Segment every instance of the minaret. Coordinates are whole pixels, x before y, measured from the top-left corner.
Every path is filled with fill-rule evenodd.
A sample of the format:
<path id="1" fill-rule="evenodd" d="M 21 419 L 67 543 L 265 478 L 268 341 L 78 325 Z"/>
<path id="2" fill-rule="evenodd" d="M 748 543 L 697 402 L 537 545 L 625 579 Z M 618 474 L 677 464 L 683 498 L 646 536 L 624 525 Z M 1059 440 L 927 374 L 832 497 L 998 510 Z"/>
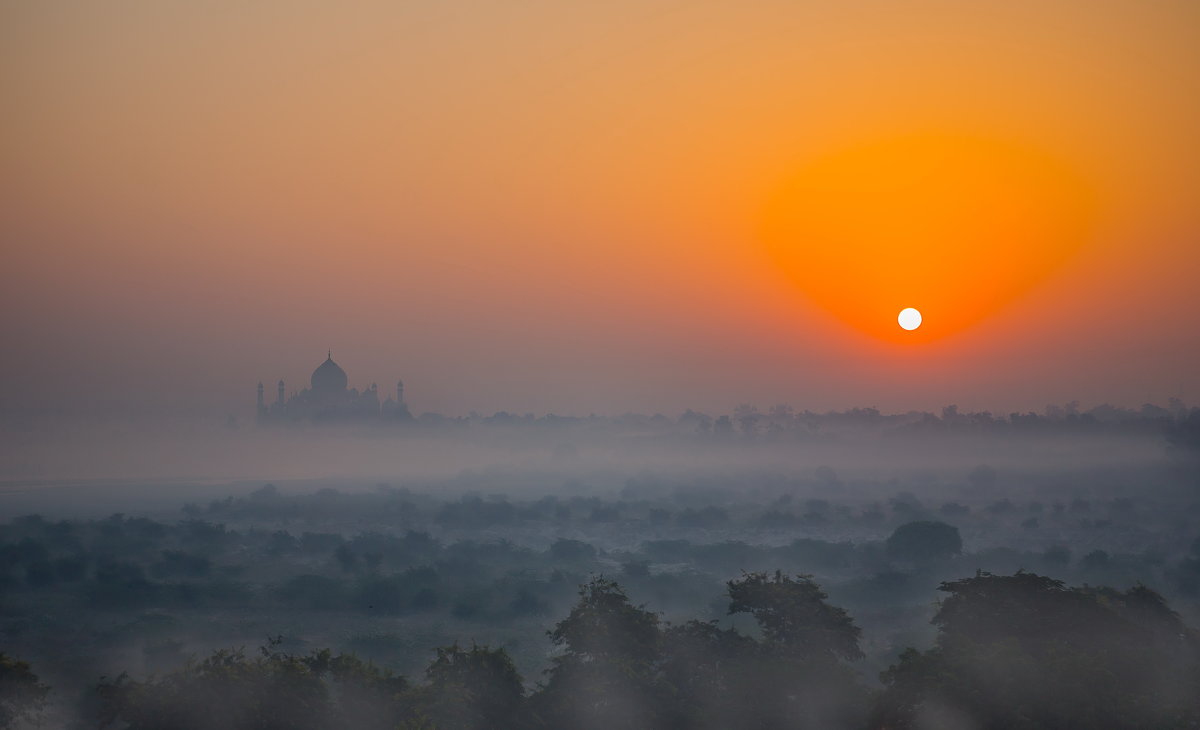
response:
<path id="1" fill-rule="evenodd" d="M 281 407 L 285 404 L 285 386 L 284 382 L 281 378 L 278 383 L 277 390 L 277 404 Z"/>
<path id="2" fill-rule="evenodd" d="M 264 390 L 263 383 L 260 381 L 257 386 L 257 411 L 260 416 L 265 413 Z"/>
<path id="3" fill-rule="evenodd" d="M 396 388 L 396 395 L 397 405 L 404 405 L 404 397 L 403 393 L 404 387 L 402 380 L 398 380 Z"/>

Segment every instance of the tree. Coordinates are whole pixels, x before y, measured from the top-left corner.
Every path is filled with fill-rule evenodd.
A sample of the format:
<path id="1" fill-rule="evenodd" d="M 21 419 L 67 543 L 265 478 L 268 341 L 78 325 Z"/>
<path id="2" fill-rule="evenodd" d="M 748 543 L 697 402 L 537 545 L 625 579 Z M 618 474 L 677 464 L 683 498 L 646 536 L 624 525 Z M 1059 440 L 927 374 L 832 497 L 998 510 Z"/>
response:
<path id="1" fill-rule="evenodd" d="M 658 616 L 640 607 L 634 606 L 617 583 L 600 575 L 581 587 L 577 605 L 548 635 L 564 652 L 553 659 L 547 681 L 534 698 L 534 708 L 544 722 L 553 727 L 594 728 L 630 727 L 649 728 L 658 726 L 662 714 L 654 674 L 659 654 L 660 629 Z"/>
<path id="2" fill-rule="evenodd" d="M 273 639 L 252 659 L 240 649 L 219 650 L 200 662 L 190 661 L 177 671 L 139 683 L 124 673 L 114 680 L 102 680 L 97 689 L 99 701 L 98 718 L 101 728 L 118 724 L 131 730 L 275 730 L 314 730 L 337 727 L 389 730 L 410 719 L 405 680 L 349 655 L 334 655 L 328 650 L 316 651 L 305 657 L 275 651 L 281 639 Z"/>
<path id="3" fill-rule="evenodd" d="M 473 645 L 468 651 L 455 644 L 449 647 L 437 648 L 435 659 L 425 671 L 430 684 L 426 689 L 426 703 L 429 716 L 440 730 L 485 730 L 489 728 L 515 728 L 524 725 L 522 701 L 524 691 L 522 680 L 507 652 L 502 648 L 492 650 L 486 646 Z"/>
<path id="4" fill-rule="evenodd" d="M 32 671 L 30 664 L 0 652 L 0 728 L 15 727 L 19 721 L 35 719 L 45 705 L 45 699 L 51 688 L 40 683 L 38 676 Z"/>
<path id="5" fill-rule="evenodd" d="M 828 597 L 809 576 L 787 576 L 776 570 L 773 577 L 761 572 L 745 574 L 742 578 L 727 584 L 730 600 L 729 614 L 745 612 L 754 616 L 762 631 L 765 642 L 775 650 L 794 659 L 828 664 L 835 663 L 840 659 L 851 660 L 861 659 L 863 655 L 858 645 L 861 632 L 846 611 L 825 602 Z"/>
<path id="6" fill-rule="evenodd" d="M 753 572 L 727 584 L 730 601 L 729 614 L 748 613 L 754 617 L 763 636 L 750 657 L 743 658 L 737 665 L 738 706 L 741 717 L 737 726 L 751 728 L 805 728 L 854 727 L 865 718 L 866 692 L 846 662 L 864 658 L 858 643 L 862 632 L 844 609 L 826 603 L 827 596 L 809 576 L 787 576 L 778 571 L 771 575 Z"/>
<path id="7" fill-rule="evenodd" d="M 715 622 L 691 620 L 681 625 L 669 627 L 664 633 L 659 677 L 669 690 L 672 706 L 668 726 L 673 727 L 712 730 L 742 727 L 755 716 L 752 670 L 757 651 L 756 642 L 732 629 L 720 629 Z"/>
<path id="8" fill-rule="evenodd" d="M 1125 592 L 1107 588 L 1071 588 L 1052 578 L 1021 572 L 1006 577 L 979 572 L 975 577 L 941 584 L 939 589 L 949 594 L 932 620 L 939 630 L 935 647 L 923 653 L 909 648 L 881 675 L 886 687 L 874 710 L 872 728 L 925 728 L 943 718 L 957 718 L 958 725 L 982 728 L 1039 728 L 1046 727 L 1141 728 L 1193 727 L 1200 719 L 1196 690 L 1200 683 L 1200 643 L 1159 595 L 1141 585 Z"/>
<path id="9" fill-rule="evenodd" d="M 588 563 L 595 560 L 597 553 L 595 547 L 582 541 L 564 538 L 560 538 L 550 546 L 549 553 L 554 560 L 566 563 Z"/>
<path id="10" fill-rule="evenodd" d="M 657 655 L 658 616 L 639 607 L 633 606 L 624 591 L 615 581 L 599 576 L 582 586 L 579 592 L 580 600 L 567 617 L 548 633 L 555 645 L 566 647 L 566 656 L 580 660 L 627 664 L 635 668 L 647 667 Z"/>
<path id="11" fill-rule="evenodd" d="M 946 559 L 962 553 L 962 541 L 958 529 L 951 525 L 937 521 L 915 521 L 899 526 L 886 541 L 887 550 L 892 557 L 902 560 L 914 562 L 926 562 Z"/>

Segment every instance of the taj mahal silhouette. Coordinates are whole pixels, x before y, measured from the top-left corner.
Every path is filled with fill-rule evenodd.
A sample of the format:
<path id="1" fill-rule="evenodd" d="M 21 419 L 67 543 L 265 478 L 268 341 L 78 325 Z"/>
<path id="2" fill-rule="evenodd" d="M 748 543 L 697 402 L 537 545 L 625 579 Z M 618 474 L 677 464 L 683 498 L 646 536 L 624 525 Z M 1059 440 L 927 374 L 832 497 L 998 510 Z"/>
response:
<path id="1" fill-rule="evenodd" d="M 257 422 L 263 424 L 316 421 L 404 421 L 413 419 L 404 400 L 403 382 L 397 380 L 395 398 L 389 396 L 381 403 L 376 383 L 361 390 L 348 387 L 349 380 L 345 370 L 334 361 L 330 350 L 326 360 L 316 367 L 310 378 L 310 387 L 286 397 L 285 381 L 278 380 L 276 401 L 266 404 L 264 386 L 261 380 L 257 386 Z"/>

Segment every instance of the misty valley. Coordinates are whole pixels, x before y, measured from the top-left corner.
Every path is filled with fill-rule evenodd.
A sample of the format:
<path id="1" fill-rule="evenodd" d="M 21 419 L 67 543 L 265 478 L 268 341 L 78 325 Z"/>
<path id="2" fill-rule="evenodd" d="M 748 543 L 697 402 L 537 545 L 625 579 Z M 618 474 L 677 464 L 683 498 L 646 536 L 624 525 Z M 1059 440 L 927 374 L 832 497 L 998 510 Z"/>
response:
<path id="1" fill-rule="evenodd" d="M 698 427 L 695 418 L 592 424 L 506 419 L 408 431 L 371 442 L 433 452 L 473 441 L 509 455 L 486 466 L 455 469 L 454 459 L 418 475 L 206 482 L 9 482 L 0 532 L 0 727 L 159 728 L 882 728 L 1196 727 L 1200 717 L 1200 498 L 1197 492 L 1200 410 L 1127 412 L 1119 419 L 1026 416 L 995 419 L 947 411 L 897 419 L 861 412 L 820 417 L 773 413 Z M 312 431 L 274 436 L 315 444 L 334 435 Z"/>
<path id="2" fill-rule="evenodd" d="M 16 0 L 0 9 L 0 730 L 1200 730 L 1200 0 L 846 2 L 625 0 L 585 2 Z"/>

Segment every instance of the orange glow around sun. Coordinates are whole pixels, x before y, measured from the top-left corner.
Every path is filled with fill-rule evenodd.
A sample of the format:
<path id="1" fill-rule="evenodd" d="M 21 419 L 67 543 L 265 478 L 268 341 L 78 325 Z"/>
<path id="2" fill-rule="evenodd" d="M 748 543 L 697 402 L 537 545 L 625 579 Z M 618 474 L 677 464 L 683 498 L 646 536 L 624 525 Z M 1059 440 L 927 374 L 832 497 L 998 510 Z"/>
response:
<path id="1" fill-rule="evenodd" d="M 1068 167 L 1035 148 L 970 134 L 922 133 L 888 137 L 845 147 L 811 161 L 780 187 L 764 217 L 764 238 L 776 263 L 820 306 L 863 333 L 892 342 L 928 342 L 963 330 L 992 314 L 1054 272 L 1087 242 L 1095 214 L 1094 194 L 1088 184 Z M 907 331 L 897 324 L 897 313 L 910 306 L 922 315 L 921 327 Z"/>

